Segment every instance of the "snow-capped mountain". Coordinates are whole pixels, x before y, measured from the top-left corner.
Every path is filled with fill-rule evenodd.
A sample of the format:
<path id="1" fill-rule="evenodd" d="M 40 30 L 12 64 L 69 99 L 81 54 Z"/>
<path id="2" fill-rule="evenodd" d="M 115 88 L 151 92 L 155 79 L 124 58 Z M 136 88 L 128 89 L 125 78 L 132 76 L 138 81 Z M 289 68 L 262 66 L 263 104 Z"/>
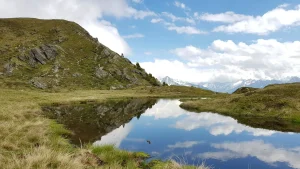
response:
<path id="1" fill-rule="evenodd" d="M 164 82 L 170 85 L 188 86 L 192 86 L 200 88 L 207 89 L 217 92 L 231 93 L 241 87 L 246 87 L 263 88 L 268 85 L 273 84 L 291 83 L 300 82 L 300 78 L 298 77 L 292 77 L 286 80 L 252 80 L 250 79 L 246 80 L 242 80 L 235 82 L 210 82 L 196 83 L 186 82 L 178 80 L 173 79 L 169 77 L 165 77 L 165 78 L 158 79 L 162 82 Z"/>
<path id="2" fill-rule="evenodd" d="M 163 78 L 158 78 L 158 80 L 162 83 L 164 82 L 168 84 L 169 85 L 185 86 L 193 86 L 193 84 L 188 82 L 183 81 L 171 78 L 167 76 Z"/>

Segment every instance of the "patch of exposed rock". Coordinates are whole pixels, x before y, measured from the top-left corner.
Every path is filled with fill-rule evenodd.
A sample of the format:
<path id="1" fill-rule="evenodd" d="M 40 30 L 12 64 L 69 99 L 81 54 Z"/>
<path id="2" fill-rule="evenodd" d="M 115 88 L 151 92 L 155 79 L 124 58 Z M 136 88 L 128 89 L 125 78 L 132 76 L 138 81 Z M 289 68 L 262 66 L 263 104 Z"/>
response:
<path id="1" fill-rule="evenodd" d="M 109 73 L 104 70 L 103 71 L 103 66 L 102 68 L 99 64 L 98 67 L 95 68 L 95 73 L 96 77 L 100 78 L 104 78 L 110 75 L 109 74 Z"/>
<path id="2" fill-rule="evenodd" d="M 81 77 L 82 75 L 83 74 L 77 72 L 72 75 L 74 77 Z"/>
<path id="3" fill-rule="evenodd" d="M 128 68 L 124 68 L 123 71 L 123 77 L 132 83 L 135 84 L 138 82 L 138 78 L 134 77 L 136 76 L 131 76 L 128 74 L 129 72 Z"/>
<path id="4" fill-rule="evenodd" d="M 3 74 L 6 75 L 12 75 L 13 72 L 15 67 L 15 64 L 11 63 L 6 63 L 3 68 L 4 72 Z"/>
<path id="5" fill-rule="evenodd" d="M 35 87 L 41 89 L 46 89 L 47 88 L 47 84 L 44 82 L 42 78 L 36 77 L 32 79 L 31 78 L 30 83 Z"/>
<path id="6" fill-rule="evenodd" d="M 42 45 L 42 46 L 31 49 L 28 55 L 22 55 L 18 57 L 20 61 L 27 62 L 30 66 L 34 67 L 38 64 L 40 64 L 44 65 L 49 61 L 51 61 L 55 59 L 58 54 L 58 50 L 57 50 L 56 46 L 52 45 Z"/>

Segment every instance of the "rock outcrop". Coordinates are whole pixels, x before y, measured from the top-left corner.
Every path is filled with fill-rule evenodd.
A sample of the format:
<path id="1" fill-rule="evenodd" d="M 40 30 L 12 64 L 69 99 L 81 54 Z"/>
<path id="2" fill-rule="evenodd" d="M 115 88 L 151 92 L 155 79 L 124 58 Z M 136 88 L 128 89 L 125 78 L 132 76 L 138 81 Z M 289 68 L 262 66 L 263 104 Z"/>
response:
<path id="1" fill-rule="evenodd" d="M 101 79 L 106 77 L 109 76 L 109 73 L 102 69 L 104 68 L 102 67 L 99 65 L 99 66 L 95 68 L 95 75 L 99 78 Z"/>
<path id="2" fill-rule="evenodd" d="M 18 56 L 18 60 L 19 59 L 24 62 L 27 62 L 30 66 L 34 67 L 39 63 L 43 65 L 47 64 L 48 61 L 50 61 L 54 60 L 57 55 L 58 55 L 58 51 L 56 47 L 53 45 L 49 45 L 50 44 L 46 45 L 41 45 L 40 47 L 36 47 L 30 50 L 31 51 L 27 54 Z"/>

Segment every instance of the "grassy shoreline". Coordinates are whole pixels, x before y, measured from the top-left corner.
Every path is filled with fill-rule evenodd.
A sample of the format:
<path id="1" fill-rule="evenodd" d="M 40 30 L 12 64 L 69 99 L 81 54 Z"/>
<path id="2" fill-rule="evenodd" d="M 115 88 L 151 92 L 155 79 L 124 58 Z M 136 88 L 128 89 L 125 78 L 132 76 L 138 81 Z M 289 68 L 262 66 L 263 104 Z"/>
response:
<path id="1" fill-rule="evenodd" d="M 183 102 L 180 106 L 187 110 L 199 112 L 214 112 L 228 116 L 234 117 L 241 123 L 249 125 L 253 127 L 262 127 L 271 129 L 275 130 L 296 132 L 300 132 L 300 83 L 296 83 L 294 84 L 270 85 L 263 89 L 252 90 L 236 94 L 226 95 L 219 95 L 216 97 L 210 99 L 204 100 L 199 99 L 195 100 L 183 100 Z"/>
<path id="2" fill-rule="evenodd" d="M 52 93 L 35 90 L 23 89 L 25 90 L 0 89 L 0 135 L 2 139 L 0 146 L 0 160 L 1 168 L 29 168 L 68 168 L 72 169 L 81 168 L 146 168 L 150 166 L 145 165 L 143 159 L 146 158 L 144 153 L 138 153 L 128 152 L 116 149 L 110 149 L 112 154 L 116 154 L 115 159 L 119 158 L 120 154 L 125 158 L 126 163 L 115 160 L 110 160 L 109 164 L 104 160 L 102 165 L 99 156 L 105 159 L 104 151 L 97 151 L 97 153 L 92 152 L 102 148 L 89 147 L 77 148 L 73 146 L 62 136 L 69 133 L 63 126 L 52 120 L 48 119 L 42 115 L 41 104 L 54 103 L 66 103 L 74 101 L 79 101 L 94 100 L 101 102 L 111 98 L 126 98 L 149 97 L 159 97 L 157 98 L 167 97 L 171 98 L 178 97 L 182 97 L 207 96 L 212 95 L 212 92 L 197 89 L 182 87 L 166 87 L 162 88 L 156 87 L 144 87 L 135 89 L 114 91 L 112 90 L 86 90 L 68 91 Z M 150 163 L 152 168 L 197 168 L 192 166 L 182 166 L 170 161 L 168 162 L 160 162 Z"/>

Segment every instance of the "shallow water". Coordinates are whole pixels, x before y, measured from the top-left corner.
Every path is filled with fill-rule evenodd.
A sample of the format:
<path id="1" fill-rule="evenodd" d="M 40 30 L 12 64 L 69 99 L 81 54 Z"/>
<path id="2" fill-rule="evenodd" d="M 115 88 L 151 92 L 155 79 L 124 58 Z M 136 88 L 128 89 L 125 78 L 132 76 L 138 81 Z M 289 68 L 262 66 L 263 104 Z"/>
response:
<path id="1" fill-rule="evenodd" d="M 195 113 L 184 110 L 179 107 L 181 101 L 175 100 L 160 100 L 132 99 L 134 100 L 119 101 L 115 100 L 104 104 L 93 103 L 95 102 L 67 105 L 58 105 L 45 108 L 46 114 L 64 124 L 76 134 L 71 139 L 73 143 L 78 144 L 80 139 L 84 143 L 91 142 L 96 145 L 114 144 L 117 147 L 132 151 L 143 151 L 151 154 L 152 158 L 165 159 L 171 159 L 188 164 L 201 164 L 202 162 L 216 169 L 249 168 L 258 169 L 279 168 L 277 169 L 300 168 L 300 134 L 294 133 L 288 133 L 272 130 L 253 128 L 239 123 L 233 118 L 213 113 Z"/>

